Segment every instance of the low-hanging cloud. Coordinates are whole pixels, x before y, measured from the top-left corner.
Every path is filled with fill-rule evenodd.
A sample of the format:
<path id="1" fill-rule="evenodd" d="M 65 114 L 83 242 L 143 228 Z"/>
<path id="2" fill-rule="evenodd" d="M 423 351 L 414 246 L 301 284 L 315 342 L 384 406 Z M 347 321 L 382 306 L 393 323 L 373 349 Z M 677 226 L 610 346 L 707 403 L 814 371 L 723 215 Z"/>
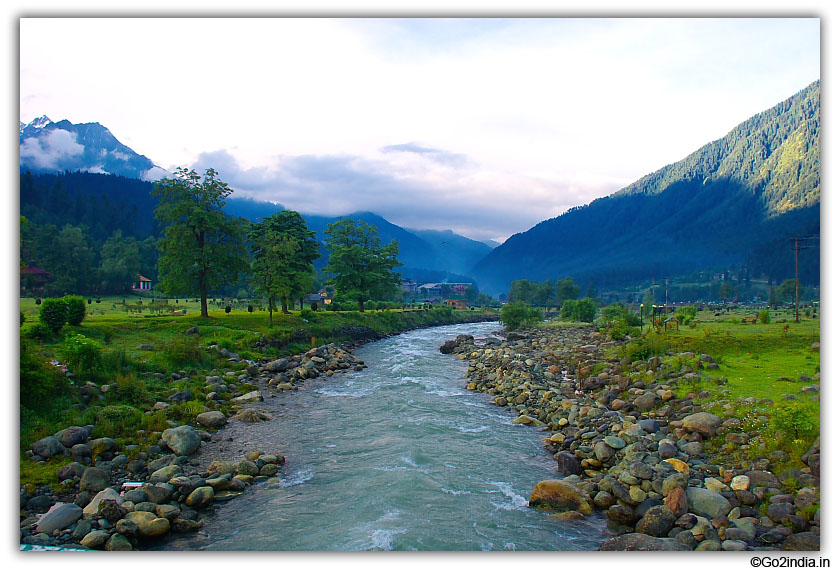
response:
<path id="1" fill-rule="evenodd" d="M 20 146 L 20 157 L 35 167 L 45 169 L 62 169 L 65 162 L 78 156 L 84 152 L 84 145 L 77 143 L 76 134 L 62 129 L 53 129 L 38 137 L 31 137 L 24 139 Z"/>
<path id="2" fill-rule="evenodd" d="M 547 180 L 540 177 L 500 172 L 480 168 L 465 156 L 457 161 L 428 160 L 429 156 L 438 157 L 456 153 L 414 146 L 410 149 L 386 147 L 373 157 L 344 154 L 326 155 L 278 155 L 270 165 L 246 168 L 241 167 L 235 156 L 226 150 L 203 153 L 191 167 L 200 172 L 212 167 L 242 197 L 284 204 L 287 208 L 310 214 L 343 215 L 359 211 L 372 211 L 399 225 L 425 229 L 449 229 L 474 239 L 504 239 L 581 203 L 581 198 L 588 195 L 590 200 L 619 188 L 619 183 L 581 185 L 570 181 Z"/>
<path id="3" fill-rule="evenodd" d="M 463 154 L 455 153 L 435 148 L 424 146 L 416 142 L 410 142 L 401 144 L 384 146 L 381 150 L 384 153 L 393 153 L 398 152 L 413 153 L 427 158 L 432 161 L 445 165 L 458 167 L 467 166 L 469 163 L 468 157 Z"/>

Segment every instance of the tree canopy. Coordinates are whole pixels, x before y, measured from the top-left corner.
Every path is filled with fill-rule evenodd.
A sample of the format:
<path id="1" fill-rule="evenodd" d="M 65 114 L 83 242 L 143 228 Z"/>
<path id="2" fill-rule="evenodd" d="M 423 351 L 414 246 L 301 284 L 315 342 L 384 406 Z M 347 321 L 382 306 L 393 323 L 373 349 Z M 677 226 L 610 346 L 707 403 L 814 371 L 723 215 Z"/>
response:
<path id="1" fill-rule="evenodd" d="M 400 275 L 392 270 L 401 264 L 397 259 L 399 248 L 396 240 L 382 246 L 375 227 L 360 220 L 356 221 L 348 218 L 341 218 L 327 227 L 325 245 L 330 251 L 329 260 L 324 271 L 333 275 L 328 283 L 334 285 L 340 294 L 357 301 L 359 310 L 364 312 L 364 302 L 369 299 L 385 296 L 394 290 L 400 284 Z"/>
<path id="2" fill-rule="evenodd" d="M 161 288 L 168 294 L 189 294 L 198 291 L 201 303 L 201 316 L 207 317 L 207 296 L 209 290 L 235 280 L 247 267 L 247 252 L 243 240 L 246 220 L 228 217 L 222 210 L 225 198 L 233 192 L 226 184 L 218 179 L 215 170 L 208 168 L 203 178 L 194 171 L 178 167 L 174 178 L 163 179 L 156 183 L 152 194 L 160 201 L 154 215 L 164 227 L 164 237 L 159 241 L 160 257 L 158 264 Z"/>
<path id="3" fill-rule="evenodd" d="M 308 292 L 313 282 L 314 262 L 319 256 L 318 243 L 314 238 L 315 232 L 309 230 L 305 222 L 298 212 L 286 210 L 272 215 L 258 223 L 251 225 L 248 232 L 248 240 L 252 255 L 251 269 L 253 274 L 253 282 L 257 289 L 268 297 L 269 322 L 272 323 L 273 313 L 276 308 L 276 299 L 281 299 L 283 313 L 288 312 L 289 300 L 295 296 Z"/>

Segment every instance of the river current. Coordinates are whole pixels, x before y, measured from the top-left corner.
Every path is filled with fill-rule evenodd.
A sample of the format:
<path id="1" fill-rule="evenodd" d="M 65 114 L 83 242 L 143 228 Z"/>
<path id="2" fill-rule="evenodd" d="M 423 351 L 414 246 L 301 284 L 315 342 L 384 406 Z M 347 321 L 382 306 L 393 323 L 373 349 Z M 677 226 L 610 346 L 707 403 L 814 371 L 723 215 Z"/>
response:
<path id="1" fill-rule="evenodd" d="M 362 371 L 307 380 L 299 391 L 278 393 L 280 409 L 273 421 L 260 424 L 259 448 L 267 452 L 281 451 L 288 458 L 279 475 L 281 483 L 258 485 L 236 499 L 220 505 L 201 531 L 169 540 L 163 548 L 171 550 L 447 550 L 593 550 L 606 539 L 603 519 L 592 517 L 582 522 L 565 522 L 528 507 L 528 497 L 537 481 L 557 477 L 556 463 L 542 447 L 543 433 L 532 427 L 512 424 L 513 412 L 493 404 L 489 395 L 464 389 L 467 363 L 437 350 L 443 342 L 460 334 L 472 334 L 478 339 L 499 328 L 498 323 L 477 323 L 416 330 L 369 344 L 355 352 L 369 367 Z"/>

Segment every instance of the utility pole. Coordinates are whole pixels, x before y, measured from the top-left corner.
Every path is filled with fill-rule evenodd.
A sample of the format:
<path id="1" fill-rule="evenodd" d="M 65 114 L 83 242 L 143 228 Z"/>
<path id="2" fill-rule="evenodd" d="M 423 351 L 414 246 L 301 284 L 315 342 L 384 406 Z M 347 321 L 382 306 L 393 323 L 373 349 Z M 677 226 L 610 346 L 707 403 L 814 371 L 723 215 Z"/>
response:
<path id="1" fill-rule="evenodd" d="M 799 250 L 807 249 L 812 246 L 801 245 L 800 242 L 809 239 L 818 239 L 818 236 L 814 236 L 801 238 L 796 236 L 790 240 L 794 242 L 793 249 L 795 253 L 795 322 L 799 324 L 799 301 L 800 297 L 799 292 L 798 263 Z"/>

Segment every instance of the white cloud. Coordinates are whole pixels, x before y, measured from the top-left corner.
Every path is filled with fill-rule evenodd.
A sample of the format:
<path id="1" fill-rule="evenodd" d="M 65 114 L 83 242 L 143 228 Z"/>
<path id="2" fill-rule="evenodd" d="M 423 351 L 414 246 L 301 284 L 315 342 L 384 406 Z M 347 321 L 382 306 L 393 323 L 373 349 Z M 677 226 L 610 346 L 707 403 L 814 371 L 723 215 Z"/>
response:
<path id="1" fill-rule="evenodd" d="M 22 161 L 28 162 L 37 168 L 50 169 L 60 169 L 63 161 L 82 154 L 84 150 L 84 146 L 76 142 L 76 134 L 62 129 L 53 129 L 40 136 L 27 138 L 21 143 L 20 154 Z"/>
<path id="2" fill-rule="evenodd" d="M 155 166 L 141 174 L 141 180 L 153 182 L 161 179 L 166 178 L 172 175 L 172 173 L 162 168 Z"/>

